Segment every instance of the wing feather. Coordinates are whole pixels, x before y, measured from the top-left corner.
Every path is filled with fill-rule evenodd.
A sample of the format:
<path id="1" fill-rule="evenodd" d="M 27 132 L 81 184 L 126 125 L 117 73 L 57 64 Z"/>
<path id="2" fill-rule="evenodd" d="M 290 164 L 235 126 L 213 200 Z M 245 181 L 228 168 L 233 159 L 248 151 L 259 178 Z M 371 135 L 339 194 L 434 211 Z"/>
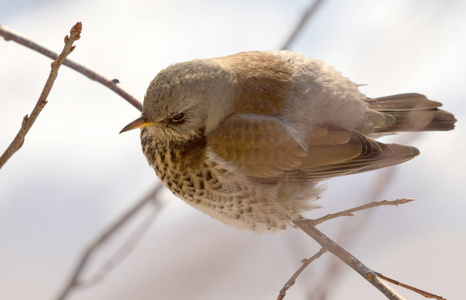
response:
<path id="1" fill-rule="evenodd" d="M 264 177 L 271 177 L 278 176 L 282 173 L 299 167 L 302 159 L 307 153 L 282 122 L 275 117 L 255 115 L 236 115 L 228 118 L 218 126 L 219 127 L 208 136 L 208 147 L 217 155 L 228 162 L 241 168 L 251 176 Z"/>
<path id="2" fill-rule="evenodd" d="M 231 116 L 222 122 L 208 137 L 208 146 L 210 150 L 223 160 L 250 176 L 256 177 L 281 178 L 285 177 L 304 176 L 308 179 L 318 180 L 376 169 L 403 162 L 410 159 L 420 153 L 416 148 L 394 144 L 384 144 L 376 141 L 356 131 L 347 130 L 329 125 L 324 125 L 311 131 L 301 140 L 296 135 L 293 127 L 274 116 L 266 116 L 247 114 Z"/>

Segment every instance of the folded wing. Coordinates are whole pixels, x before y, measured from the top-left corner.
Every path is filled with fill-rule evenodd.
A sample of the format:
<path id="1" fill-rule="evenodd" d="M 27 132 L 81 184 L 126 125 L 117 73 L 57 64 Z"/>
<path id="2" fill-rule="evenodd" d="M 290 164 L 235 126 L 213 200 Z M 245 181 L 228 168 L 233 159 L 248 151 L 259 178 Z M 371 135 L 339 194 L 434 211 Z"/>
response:
<path id="1" fill-rule="evenodd" d="M 253 177 L 270 178 L 276 178 L 304 176 L 308 179 L 318 180 L 377 169 L 403 162 L 412 158 L 420 153 L 416 148 L 402 145 L 380 143 L 356 131 L 347 130 L 330 125 L 323 125 L 309 132 L 304 136 L 297 134 L 292 126 L 273 116 L 265 116 L 244 114 L 230 117 L 220 124 L 217 129 L 208 136 L 208 148 L 214 158 Z"/>

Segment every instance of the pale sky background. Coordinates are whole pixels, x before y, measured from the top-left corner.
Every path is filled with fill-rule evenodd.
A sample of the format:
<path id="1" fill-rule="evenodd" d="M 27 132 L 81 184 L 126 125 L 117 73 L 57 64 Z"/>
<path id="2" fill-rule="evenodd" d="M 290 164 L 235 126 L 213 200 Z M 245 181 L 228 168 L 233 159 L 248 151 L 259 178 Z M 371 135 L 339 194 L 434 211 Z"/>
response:
<path id="1" fill-rule="evenodd" d="M 371 268 L 393 278 L 451 299 L 464 299 L 466 279 L 466 181 L 465 171 L 466 131 L 464 126 L 466 117 L 466 1 L 421 0 L 359 1 L 327 0 L 291 47 L 294 51 L 323 60 L 357 83 L 368 84 L 360 89 L 370 97 L 409 92 L 419 92 L 443 103 L 445 109 L 454 113 L 458 120 L 456 131 L 420 134 L 410 143 L 422 150 L 419 157 L 397 168 L 396 177 L 378 200 L 411 197 L 417 201 L 401 207 L 384 207 L 373 210 L 368 221 L 355 237 L 339 237 L 340 228 L 357 224 L 365 217 L 362 213 L 352 218 L 331 221 L 319 227 Z M 117 135 L 122 127 L 139 116 L 139 112 L 108 89 L 63 66 L 42 114 L 27 137 L 24 146 L 0 171 L 0 299 L 54 299 L 85 246 L 113 220 L 151 189 L 158 180 L 141 152 L 138 132 Z M 161 69 L 173 63 L 197 58 L 227 55 L 242 51 L 274 49 L 280 47 L 310 2 L 302 0 L 220 1 L 132 1 L 88 0 L 66 1 L 0 0 L 0 22 L 31 37 L 57 51 L 62 49 L 64 36 L 76 21 L 83 21 L 83 33 L 71 58 L 119 80 L 131 92 L 142 99 L 148 84 Z M 108 299 L 275 299 L 283 285 L 299 266 L 301 258 L 311 256 L 319 249 L 316 243 L 298 230 L 259 235 L 230 228 L 193 209 L 164 191 L 165 207 L 135 250 L 99 285 L 73 293 L 71 300 Z M 6 148 L 18 131 L 23 116 L 32 110 L 49 73 L 50 60 L 17 44 L 0 39 L 0 152 Z M 381 172 L 373 172 L 328 181 L 324 197 L 319 202 L 325 208 L 309 213 L 312 218 L 368 202 L 367 194 Z M 382 295 L 352 270 L 341 264 L 342 276 L 332 281 L 326 299 L 385 299 Z M 328 264 L 336 259 L 327 254 L 307 269 L 287 294 L 287 300 L 316 299 L 316 285 L 320 285 Z M 424 299 L 398 287 L 400 293 L 410 299 Z M 94 261 L 97 265 L 107 255 L 103 254 Z"/>

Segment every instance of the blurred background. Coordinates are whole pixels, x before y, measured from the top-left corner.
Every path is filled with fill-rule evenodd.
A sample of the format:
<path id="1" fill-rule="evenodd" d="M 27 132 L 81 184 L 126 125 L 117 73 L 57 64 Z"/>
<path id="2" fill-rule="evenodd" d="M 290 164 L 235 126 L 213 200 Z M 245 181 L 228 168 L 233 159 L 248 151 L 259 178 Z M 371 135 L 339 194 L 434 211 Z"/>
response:
<path id="1" fill-rule="evenodd" d="M 417 134 L 409 143 L 421 149 L 421 156 L 396 168 L 394 176 L 378 199 L 370 199 L 374 185 L 380 185 L 381 171 L 334 179 L 326 182 L 327 190 L 319 202 L 324 208 L 308 213 L 313 218 L 376 200 L 411 197 L 415 202 L 399 207 L 381 207 L 365 213 L 324 223 L 318 227 L 371 268 L 393 278 L 451 299 L 463 298 L 466 279 L 466 207 L 465 194 L 466 106 L 463 101 L 466 94 L 466 1 L 414 0 L 358 1 L 326 0 L 309 21 L 289 49 L 322 60 L 362 86 L 361 91 L 370 97 L 417 91 L 443 103 L 445 109 L 455 114 L 458 121 L 455 131 Z M 151 190 L 158 180 L 141 152 L 138 132 L 117 135 L 121 128 L 139 116 L 139 112 L 110 90 L 63 66 L 45 108 L 29 133 L 23 146 L 0 171 L 0 299 L 55 299 L 82 251 L 103 229 Z M 158 71 L 173 63 L 197 58 L 227 55 L 242 51 L 276 49 L 282 46 L 311 2 L 303 0 L 180 1 L 86 0 L 69 1 L 0 0 L 0 23 L 25 34 L 56 51 L 62 51 L 64 36 L 77 21 L 83 21 L 83 34 L 70 58 L 120 81 L 127 89 L 142 100 L 146 88 Z M 300 265 L 300 259 L 313 255 L 320 247 L 299 230 L 259 235 L 230 228 L 193 209 L 165 190 L 161 195 L 165 206 L 134 251 L 98 285 L 72 293 L 71 299 L 275 299 L 283 285 Z M 4 151 L 16 134 L 24 115 L 31 112 L 48 75 L 51 60 L 15 43 L 0 39 L 0 152 Z M 304 270 L 284 299 L 385 299 L 377 290 L 329 253 Z M 96 267 L 112 252 L 102 252 L 92 262 Z M 397 287 L 401 294 L 410 299 L 424 298 Z M 354 230 L 341 230 L 359 224 Z M 335 266 L 341 267 L 337 276 Z"/>

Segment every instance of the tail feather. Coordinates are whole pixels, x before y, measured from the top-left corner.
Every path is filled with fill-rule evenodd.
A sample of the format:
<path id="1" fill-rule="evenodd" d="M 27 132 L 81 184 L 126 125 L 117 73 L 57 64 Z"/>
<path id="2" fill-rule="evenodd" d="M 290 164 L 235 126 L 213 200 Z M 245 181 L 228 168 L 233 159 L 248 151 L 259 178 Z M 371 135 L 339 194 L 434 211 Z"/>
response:
<path id="1" fill-rule="evenodd" d="M 366 100 L 370 108 L 391 116 L 395 118 L 395 122 L 389 126 L 384 126 L 375 131 L 388 133 L 392 132 L 409 131 L 446 131 L 454 129 L 454 125 L 456 121 L 455 117 L 450 113 L 437 108 L 443 105 L 439 102 L 430 100 L 423 95 L 414 93 L 402 94 Z"/>

